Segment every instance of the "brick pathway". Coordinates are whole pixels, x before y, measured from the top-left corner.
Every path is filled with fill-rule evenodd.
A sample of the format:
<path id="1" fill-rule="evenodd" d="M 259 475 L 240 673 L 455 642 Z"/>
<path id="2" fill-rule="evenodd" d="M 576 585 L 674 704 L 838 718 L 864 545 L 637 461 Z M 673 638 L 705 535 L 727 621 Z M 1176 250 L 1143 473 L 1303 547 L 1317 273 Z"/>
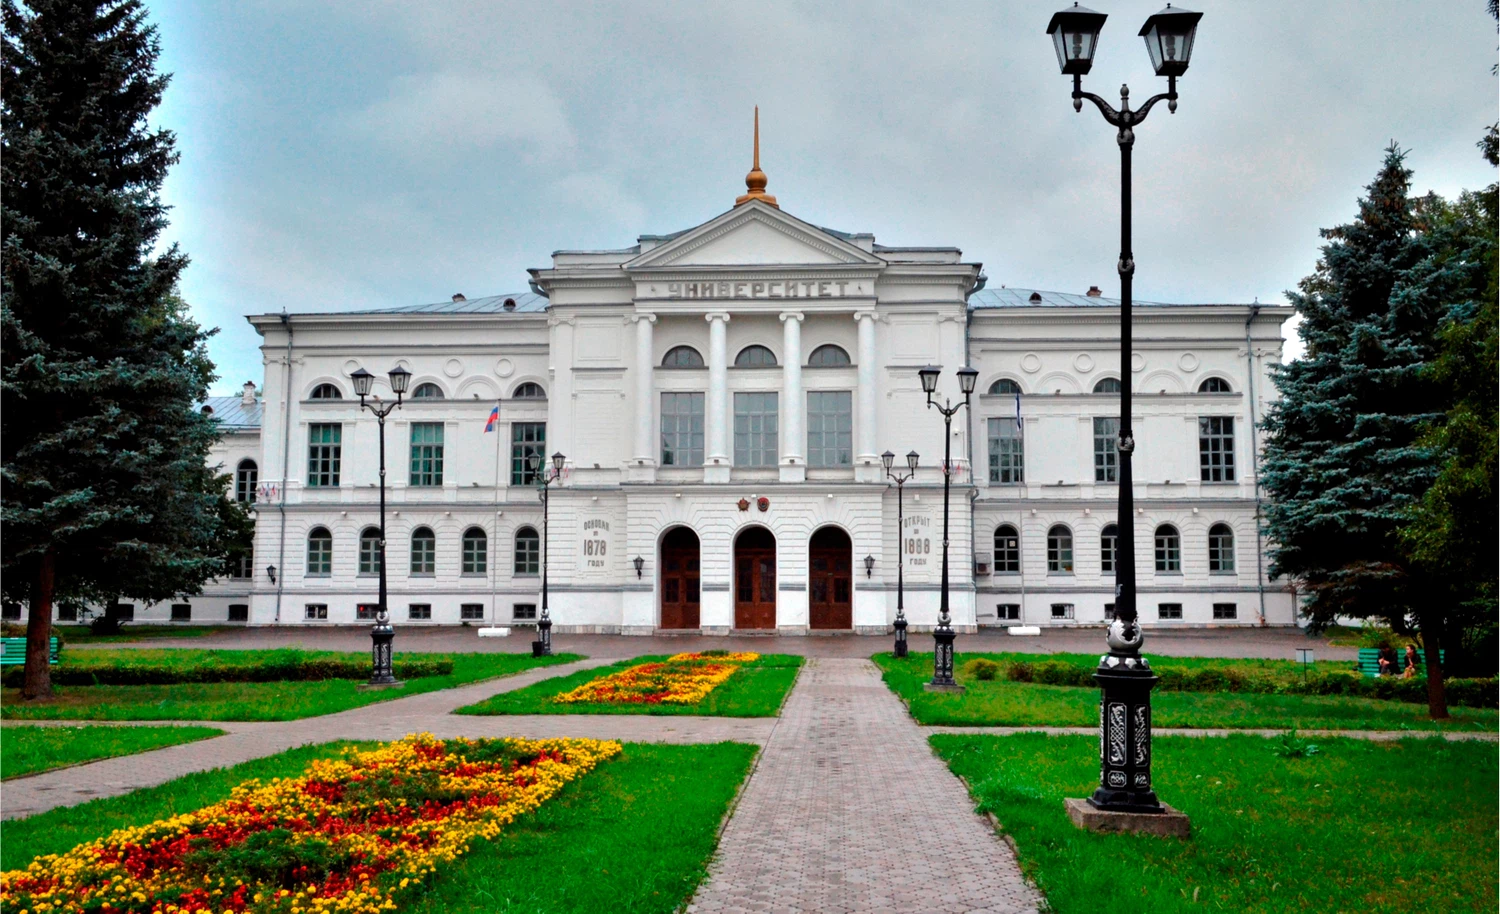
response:
<path id="1" fill-rule="evenodd" d="M 708 881 L 688 910 L 700 914 L 727 912 L 1028 912 L 1037 910 L 1041 899 L 1022 878 L 1013 854 L 975 812 L 964 787 L 930 751 L 924 731 L 916 726 L 868 660 L 820 658 L 809 660 L 725 831 Z"/>

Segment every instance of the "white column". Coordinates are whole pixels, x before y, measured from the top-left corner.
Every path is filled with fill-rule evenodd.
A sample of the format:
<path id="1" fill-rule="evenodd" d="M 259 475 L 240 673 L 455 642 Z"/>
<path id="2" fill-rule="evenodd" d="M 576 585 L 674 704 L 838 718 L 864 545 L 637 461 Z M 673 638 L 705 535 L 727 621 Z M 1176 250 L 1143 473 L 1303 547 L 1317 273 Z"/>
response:
<path id="1" fill-rule="evenodd" d="M 654 370 L 653 326 L 657 318 L 654 314 L 637 313 L 630 318 L 636 325 L 635 407 L 636 417 L 633 464 L 640 466 L 654 465 L 655 461 L 655 449 L 653 445 Z"/>
<path id="2" fill-rule="evenodd" d="M 882 475 L 877 445 L 878 438 L 877 417 L 877 382 L 875 334 L 876 312 L 867 310 L 854 313 L 858 335 L 858 420 L 856 428 L 857 438 L 857 478 L 878 481 Z"/>
<path id="3" fill-rule="evenodd" d="M 783 324 L 783 392 L 779 412 L 780 478 L 782 482 L 805 482 L 804 425 L 805 400 L 802 387 L 801 364 L 801 323 L 805 316 L 801 312 L 790 311 L 779 314 Z"/>
<path id="4" fill-rule="evenodd" d="M 707 435 L 708 453 L 705 457 L 704 483 L 728 483 L 731 461 L 729 451 L 729 414 L 727 372 L 727 325 L 731 316 L 723 311 L 705 314 L 710 330 L 709 357 L 709 382 L 707 410 Z"/>

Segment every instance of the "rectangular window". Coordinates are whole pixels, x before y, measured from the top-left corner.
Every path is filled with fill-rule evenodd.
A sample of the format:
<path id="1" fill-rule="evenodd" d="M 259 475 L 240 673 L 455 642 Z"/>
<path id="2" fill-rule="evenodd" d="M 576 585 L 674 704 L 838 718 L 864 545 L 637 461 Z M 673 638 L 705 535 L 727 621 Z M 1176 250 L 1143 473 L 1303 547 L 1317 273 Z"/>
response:
<path id="1" fill-rule="evenodd" d="M 1117 444 L 1119 421 L 1114 417 L 1094 417 L 1093 423 L 1094 478 L 1096 482 L 1112 483 L 1117 482 L 1118 454 Z"/>
<path id="2" fill-rule="evenodd" d="M 305 618 L 308 620 L 327 620 L 328 616 L 328 608 L 326 604 L 310 604 L 305 605 Z"/>
<path id="3" fill-rule="evenodd" d="M 441 486 L 443 482 L 444 440 L 444 427 L 442 423 L 421 422 L 411 424 L 410 443 L 410 485 L 424 487 Z"/>
<path id="4" fill-rule="evenodd" d="M 228 621 L 233 622 L 248 622 L 248 604 L 230 604 L 228 607 Z"/>
<path id="5" fill-rule="evenodd" d="M 227 561 L 229 566 L 229 575 L 231 579 L 240 580 L 250 579 L 253 575 L 253 554 L 248 551 L 244 552 L 231 553 Z"/>
<path id="6" fill-rule="evenodd" d="M 341 424 L 311 424 L 309 428 L 308 469 L 307 486 L 312 487 L 336 487 L 340 485 L 341 456 Z"/>
<path id="7" fill-rule="evenodd" d="M 20 603 L 10 602 L 6 602 L 0 608 L 0 618 L 10 621 L 15 621 L 20 619 L 22 614 L 22 608 Z"/>
<path id="8" fill-rule="evenodd" d="M 734 461 L 738 467 L 775 467 L 778 462 L 778 394 L 774 392 L 734 393 Z"/>
<path id="9" fill-rule="evenodd" d="M 482 535 L 466 535 L 461 539 L 462 551 L 462 558 L 461 573 L 465 575 L 484 575 L 487 570 L 487 558 L 488 538 Z"/>
<path id="10" fill-rule="evenodd" d="M 997 531 L 994 538 L 994 570 L 996 574 L 1012 574 L 1020 572 L 1020 561 L 1019 538 L 1012 527 L 1006 526 Z"/>
<path id="11" fill-rule="evenodd" d="M 1200 480 L 1211 482 L 1231 482 L 1235 480 L 1234 454 L 1234 417 L 1199 417 Z"/>
<path id="12" fill-rule="evenodd" d="M 1101 535 L 1101 574 L 1114 574 L 1116 570 L 1117 551 L 1118 543 L 1117 526 L 1112 524 L 1105 528 Z"/>
<path id="13" fill-rule="evenodd" d="M 989 482 L 999 484 L 1019 484 L 1024 482 L 1024 453 L 1023 430 L 1018 420 L 1014 418 L 990 418 L 988 422 L 989 462 Z"/>
<path id="14" fill-rule="evenodd" d="M 357 620 L 375 620 L 378 615 L 379 605 L 374 603 L 362 603 L 357 605 L 356 616 Z"/>
<path id="15" fill-rule="evenodd" d="M 1051 605 L 1051 618 L 1057 620 L 1074 619 L 1074 604 L 1068 603 L 1055 603 Z"/>
<path id="16" fill-rule="evenodd" d="M 1105 620 L 1112 620 L 1115 618 L 1116 610 L 1116 603 L 1106 603 L 1104 606 L 1104 616 Z"/>
<path id="17" fill-rule="evenodd" d="M 705 393 L 662 393 L 661 398 L 661 466 L 701 467 L 704 458 L 705 426 L 704 414 L 705 406 Z"/>
<path id="18" fill-rule="evenodd" d="M 430 536 L 413 536 L 411 543 L 411 551 L 410 574 L 415 575 L 433 575 L 435 571 L 435 537 Z"/>
<path id="19" fill-rule="evenodd" d="M 461 621 L 483 621 L 485 616 L 485 608 L 483 604 L 477 604 L 467 603 L 461 605 Z"/>
<path id="20" fill-rule="evenodd" d="M 191 621 L 191 604 L 182 603 L 180 604 L 172 604 L 171 609 L 171 621 Z"/>
<path id="21" fill-rule="evenodd" d="M 536 475 L 527 467 L 527 458 L 532 454 L 538 455 L 544 466 L 546 462 L 546 423 L 512 423 L 511 471 L 511 485 L 528 485 L 536 483 Z"/>
<path id="22" fill-rule="evenodd" d="M 133 604 L 118 603 L 111 605 L 107 611 L 107 616 L 121 622 L 133 621 L 135 608 Z"/>
<path id="23" fill-rule="evenodd" d="M 820 467 L 852 466 L 852 393 L 848 391 L 814 391 L 807 394 L 807 457 L 809 466 Z"/>
<path id="24" fill-rule="evenodd" d="M 58 620 L 72 622 L 77 620 L 78 608 L 76 604 L 68 603 L 58 603 Z M 17 618 L 19 618 L 20 604 L 9 604 L 16 607 Z"/>
<path id="25" fill-rule="evenodd" d="M 1180 620 L 1183 618 L 1182 611 L 1182 604 L 1178 603 L 1160 603 L 1158 606 L 1158 617 L 1162 620 Z"/>
<path id="26" fill-rule="evenodd" d="M 1020 604 L 997 604 L 997 616 L 1000 621 L 1020 621 Z"/>
<path id="27" fill-rule="evenodd" d="M 1237 604 L 1233 603 L 1214 603 L 1212 612 L 1214 620 L 1232 620 L 1237 619 Z"/>
<path id="28" fill-rule="evenodd" d="M 520 621 L 527 620 L 535 620 L 537 616 L 535 604 L 513 604 L 513 619 Z"/>
<path id="29" fill-rule="evenodd" d="M 381 542 L 378 532 L 368 531 L 360 537 L 359 550 L 358 575 L 375 575 L 379 573 L 382 563 Z"/>
<path id="30" fill-rule="evenodd" d="M 431 620 L 431 604 L 409 604 L 409 619 L 414 620 Z"/>

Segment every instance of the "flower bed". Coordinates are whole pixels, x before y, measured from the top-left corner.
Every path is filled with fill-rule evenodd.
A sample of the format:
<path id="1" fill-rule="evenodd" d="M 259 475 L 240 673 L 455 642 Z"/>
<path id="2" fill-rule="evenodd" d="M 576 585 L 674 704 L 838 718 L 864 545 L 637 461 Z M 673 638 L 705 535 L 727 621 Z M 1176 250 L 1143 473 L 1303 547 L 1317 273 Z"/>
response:
<path id="1" fill-rule="evenodd" d="M 552 700 L 558 703 L 657 704 L 696 704 L 740 669 L 741 664 L 758 660 L 760 655 L 753 653 L 701 652 L 674 655 L 665 661 L 642 664 L 590 681 L 579 687 L 556 696 Z"/>
<path id="2" fill-rule="evenodd" d="M 504 739 L 440 741 L 423 733 L 342 759 L 313 762 L 303 777 L 242 783 L 229 799 L 188 814 L 120 830 L 63 854 L 38 857 L 27 869 L 0 873 L 0 906 L 9 911 L 116 912 L 375 912 L 395 910 L 399 899 L 464 852 L 475 838 L 493 839 L 512 819 L 541 805 L 562 787 L 622 751 L 618 742 L 577 739 L 528 740 Z"/>

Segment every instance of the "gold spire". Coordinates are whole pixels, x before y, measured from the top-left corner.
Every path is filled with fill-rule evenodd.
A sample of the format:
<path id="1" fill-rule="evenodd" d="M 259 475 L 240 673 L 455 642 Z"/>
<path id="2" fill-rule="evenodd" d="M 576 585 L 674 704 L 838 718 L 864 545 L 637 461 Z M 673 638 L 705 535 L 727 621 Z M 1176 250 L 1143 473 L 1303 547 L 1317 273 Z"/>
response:
<path id="1" fill-rule="evenodd" d="M 752 170 L 746 176 L 747 193 L 738 197 L 735 202 L 736 207 L 752 200 L 759 200 L 772 206 L 779 208 L 775 197 L 764 192 L 768 182 L 766 174 L 761 171 L 759 163 L 759 146 L 758 105 L 755 109 L 754 132 L 754 154 Z"/>

